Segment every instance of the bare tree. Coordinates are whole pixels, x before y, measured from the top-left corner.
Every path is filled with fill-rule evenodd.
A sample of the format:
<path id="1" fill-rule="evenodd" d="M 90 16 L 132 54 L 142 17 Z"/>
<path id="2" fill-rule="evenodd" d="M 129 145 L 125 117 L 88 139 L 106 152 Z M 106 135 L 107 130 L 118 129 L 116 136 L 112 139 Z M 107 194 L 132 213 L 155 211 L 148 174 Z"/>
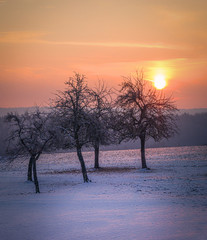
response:
<path id="1" fill-rule="evenodd" d="M 36 193 L 40 193 L 38 180 L 37 176 L 36 163 L 43 151 L 48 147 L 52 145 L 54 138 L 55 134 L 54 129 L 51 123 L 51 119 L 50 114 L 43 113 L 36 109 L 36 111 L 32 113 L 25 112 L 24 114 L 20 115 L 15 113 L 11 113 L 7 114 L 6 119 L 11 125 L 9 140 L 8 152 L 11 154 L 15 154 L 16 156 L 20 154 L 28 154 L 30 157 L 27 174 L 27 179 L 32 182 L 32 171 L 35 185 Z"/>
<path id="2" fill-rule="evenodd" d="M 112 106 L 111 102 L 112 104 L 111 93 L 110 95 L 111 90 L 106 87 L 103 82 L 99 81 L 99 82 L 98 86 L 90 90 L 91 102 L 90 106 L 91 110 L 90 114 L 91 120 L 91 122 L 89 132 L 89 137 L 93 147 L 95 155 L 94 168 L 99 168 L 99 151 L 100 145 L 107 145 L 111 143 L 113 138 L 112 137 L 110 126 L 110 115 Z"/>
<path id="3" fill-rule="evenodd" d="M 66 83 L 65 81 L 66 87 L 65 91 L 60 91 L 56 94 L 56 98 L 52 100 L 52 104 L 57 115 L 59 119 L 59 126 L 63 131 L 65 135 L 67 135 L 71 145 L 76 148 L 78 158 L 81 166 L 84 182 L 88 182 L 89 180 L 87 173 L 85 164 L 82 153 L 82 147 L 89 142 L 88 137 L 88 128 L 90 124 L 90 120 L 88 116 L 90 97 L 89 90 L 85 80 L 85 76 L 75 73 L 73 77 L 70 77 Z"/>
<path id="4" fill-rule="evenodd" d="M 144 75 L 143 72 L 137 72 L 135 76 L 131 77 L 125 77 L 121 88 L 120 93 L 116 101 L 119 112 L 119 123 L 121 124 L 116 124 L 116 128 L 120 133 L 120 141 L 125 140 L 135 139 L 139 138 L 141 142 L 141 156 L 142 168 L 147 168 L 146 160 L 145 155 L 145 143 L 147 139 L 151 137 L 157 142 L 163 138 L 169 139 L 176 131 L 176 114 L 177 109 L 174 104 L 171 97 L 167 97 L 161 92 L 155 89 L 148 81 L 144 79 Z"/>

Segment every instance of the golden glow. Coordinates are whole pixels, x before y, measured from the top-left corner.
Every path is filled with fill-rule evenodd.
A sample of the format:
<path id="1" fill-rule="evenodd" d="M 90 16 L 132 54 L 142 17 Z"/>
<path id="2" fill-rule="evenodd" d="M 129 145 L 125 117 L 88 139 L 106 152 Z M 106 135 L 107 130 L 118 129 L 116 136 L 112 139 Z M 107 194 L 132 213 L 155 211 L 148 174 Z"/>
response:
<path id="1" fill-rule="evenodd" d="M 155 89 L 162 89 L 163 85 L 154 81 L 156 75 L 163 75 L 167 84 L 166 94 L 173 94 L 176 99 L 176 103 L 179 108 L 207 108 L 207 83 L 206 79 L 207 73 L 207 33 L 206 29 L 207 23 L 206 13 L 207 1 L 200 0 L 194 1 L 189 1 L 188 7 L 181 1 L 160 0 L 147 2 L 148 1 L 121 1 L 118 5 L 116 0 L 106 1 L 91 0 L 87 1 L 80 1 L 62 0 L 60 5 L 58 0 L 31 1 L 27 0 L 14 1 L 0 0 L 0 107 L 26 107 L 40 105 L 45 105 L 57 90 L 63 90 L 65 81 L 76 72 L 83 74 L 87 77 L 88 85 L 93 88 L 98 79 L 103 79 L 110 88 L 118 88 L 123 80 L 121 76 L 127 76 L 139 69 L 143 69 L 144 76 Z M 176 32 L 176 37 L 171 38 L 172 32 Z"/>
<path id="2" fill-rule="evenodd" d="M 166 83 L 165 76 L 161 74 L 159 74 L 155 76 L 154 79 L 154 86 L 158 89 L 160 90 L 166 87 Z"/>

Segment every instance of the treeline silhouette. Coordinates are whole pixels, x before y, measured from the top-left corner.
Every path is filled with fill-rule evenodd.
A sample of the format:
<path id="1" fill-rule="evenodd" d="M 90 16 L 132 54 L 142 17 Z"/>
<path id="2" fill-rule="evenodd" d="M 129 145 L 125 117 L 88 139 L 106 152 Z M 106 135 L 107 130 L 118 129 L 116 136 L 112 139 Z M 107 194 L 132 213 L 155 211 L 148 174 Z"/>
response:
<path id="1" fill-rule="evenodd" d="M 184 113 L 177 116 L 177 120 L 176 120 L 178 128 L 178 134 L 171 138 L 167 140 L 161 140 L 160 142 L 156 142 L 151 139 L 147 140 L 146 146 L 150 148 L 159 147 L 167 147 L 190 146 L 198 146 L 207 145 L 207 113 L 198 113 L 194 114 Z M 0 119 L 0 155 L 1 157 L 5 156 L 6 152 L 6 140 L 9 128 L 8 123 L 5 123 L 3 115 Z M 133 149 L 140 148 L 140 144 L 134 141 L 128 141 L 118 144 L 111 144 L 108 146 L 101 146 L 99 150 L 118 150 Z M 85 151 L 89 151 L 92 149 L 90 148 L 84 148 Z"/>
<path id="2" fill-rule="evenodd" d="M 177 124 L 179 129 L 179 133 L 177 136 L 173 136 L 172 138 L 167 141 L 160 142 L 161 146 L 190 146 L 207 145 L 207 113 L 201 113 L 192 115 L 185 113 L 179 116 L 178 115 Z"/>

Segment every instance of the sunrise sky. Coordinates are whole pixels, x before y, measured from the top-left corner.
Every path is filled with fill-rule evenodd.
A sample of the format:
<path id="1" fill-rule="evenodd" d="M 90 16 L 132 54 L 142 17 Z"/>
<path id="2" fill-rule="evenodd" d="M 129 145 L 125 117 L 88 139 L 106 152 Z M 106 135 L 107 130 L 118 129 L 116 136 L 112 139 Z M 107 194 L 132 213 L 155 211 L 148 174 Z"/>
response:
<path id="1" fill-rule="evenodd" d="M 168 94 L 173 94 L 179 108 L 207 108 L 207 0 L 201 0 L 88 0 L 0 0 L 0 107 L 18 107 L 40 105 L 44 106 L 57 90 L 63 90 L 65 81 L 76 71 L 86 75 L 89 85 L 93 86 L 98 79 L 102 79 L 111 87 L 118 87 L 122 80 L 122 76 L 128 76 L 139 68 L 143 68 L 148 79 L 153 80 L 156 74 L 164 74 L 167 81 L 167 87 L 163 90 Z"/>

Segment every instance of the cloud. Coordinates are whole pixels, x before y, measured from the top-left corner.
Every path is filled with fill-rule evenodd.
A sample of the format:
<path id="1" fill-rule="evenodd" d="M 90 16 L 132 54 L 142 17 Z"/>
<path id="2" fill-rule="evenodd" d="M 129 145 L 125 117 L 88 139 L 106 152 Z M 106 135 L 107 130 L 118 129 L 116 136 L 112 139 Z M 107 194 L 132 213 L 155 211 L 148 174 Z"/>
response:
<path id="1" fill-rule="evenodd" d="M 34 43 L 40 41 L 40 40 L 42 36 L 46 35 L 47 34 L 42 32 L 28 31 L 12 31 L 10 32 L 0 32 L 0 44 L 1 42 L 6 43 L 25 43 L 29 42 Z"/>
<path id="2" fill-rule="evenodd" d="M 56 45 L 67 45 L 82 46 L 86 46 L 103 47 L 108 47 L 131 48 L 162 48 L 171 49 L 175 47 L 171 46 L 167 46 L 163 44 L 149 44 L 135 43 L 117 42 L 82 42 L 64 41 L 46 41 L 42 40 L 39 42 L 46 43 Z"/>
<path id="3" fill-rule="evenodd" d="M 12 31 L 10 32 L 0 32 L 0 43 L 32 43 L 43 44 L 58 45 L 79 46 L 101 47 L 114 48 L 146 48 L 167 49 L 178 49 L 178 47 L 177 46 L 169 45 L 158 43 L 151 43 L 147 44 L 143 43 L 138 43 L 118 42 L 89 42 L 69 41 L 59 41 L 45 40 L 43 37 L 49 34 L 47 33 L 42 32 L 18 31 Z"/>
<path id="4" fill-rule="evenodd" d="M 39 40 L 41 36 L 45 35 L 46 34 L 41 32 L 19 31 L 12 31 L 10 32 L 0 32 L 0 43 L 19 43 L 34 42 Z"/>

